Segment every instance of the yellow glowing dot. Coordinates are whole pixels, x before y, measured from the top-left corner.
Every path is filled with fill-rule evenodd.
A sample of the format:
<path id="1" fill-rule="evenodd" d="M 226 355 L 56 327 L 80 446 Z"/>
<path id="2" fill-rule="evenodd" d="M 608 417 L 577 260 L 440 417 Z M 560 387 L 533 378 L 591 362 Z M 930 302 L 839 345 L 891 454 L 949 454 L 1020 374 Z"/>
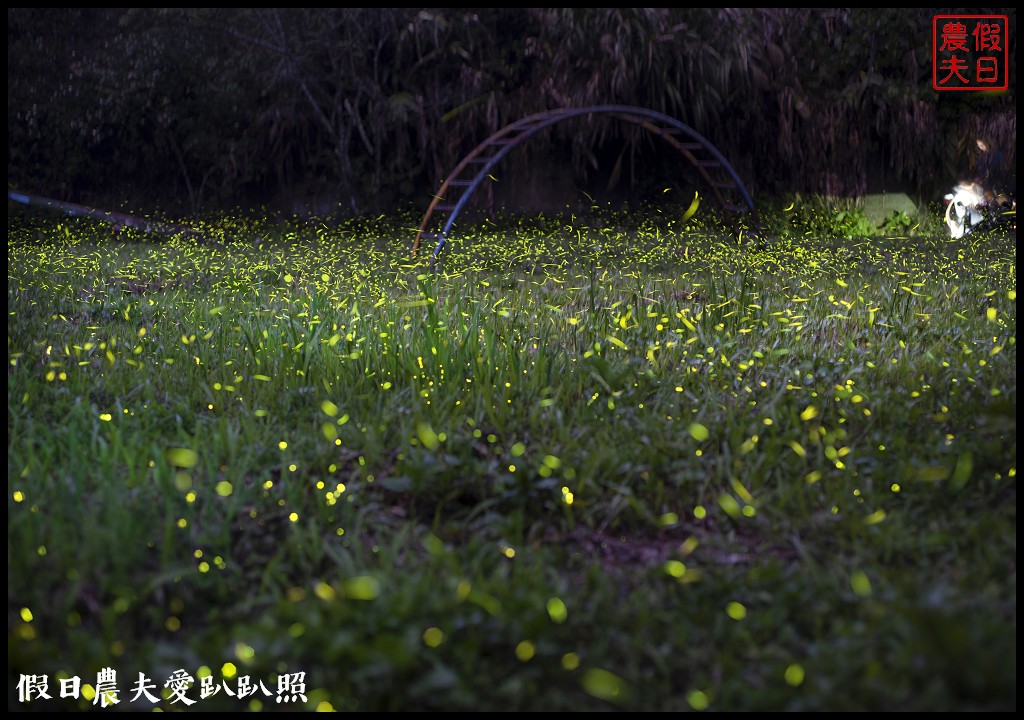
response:
<path id="1" fill-rule="evenodd" d="M 209 562 L 203 561 L 199 564 L 198 568 L 201 573 L 207 573 L 210 568 Z"/>
<path id="2" fill-rule="evenodd" d="M 704 519 L 706 516 L 706 509 L 702 506 L 696 506 L 694 509 L 694 517 L 697 519 Z"/>
<path id="3" fill-rule="evenodd" d="M 336 595 L 334 588 L 330 585 L 320 580 L 314 587 L 314 592 L 321 600 L 330 601 L 334 599 Z"/>
<path id="4" fill-rule="evenodd" d="M 32 622 L 33 618 L 33 615 L 31 611 L 28 607 L 23 607 L 20 611 L 21 619 L 26 623 Z"/>
<path id="5" fill-rule="evenodd" d="M 691 691 L 686 698 L 689 705 L 695 710 L 704 710 L 708 708 L 710 704 L 708 696 L 703 691 Z"/>
<path id="6" fill-rule="evenodd" d="M 736 621 L 744 619 L 747 613 L 746 608 L 740 603 L 734 601 L 729 603 L 726 608 L 727 615 Z"/>
<path id="7" fill-rule="evenodd" d="M 324 400 L 321 404 L 321 408 L 324 413 L 332 417 L 336 417 L 339 411 L 339 407 L 332 402 L 328 400 Z"/>
<path id="8" fill-rule="evenodd" d="M 667 527 L 669 525 L 673 525 L 679 522 L 679 515 L 673 512 L 668 512 L 658 516 L 657 520 L 657 524 Z"/>
<path id="9" fill-rule="evenodd" d="M 884 509 L 880 509 L 864 518 L 864 523 L 870 525 L 878 524 L 884 521 L 886 517 L 886 513 Z"/>
<path id="10" fill-rule="evenodd" d="M 374 600 L 380 593 L 381 589 L 381 585 L 379 580 L 372 576 L 360 576 L 344 580 L 344 596 L 348 598 L 362 600 Z M 376 553 L 379 549 L 375 546 L 372 551 Z"/>
<path id="11" fill-rule="evenodd" d="M 251 661 L 255 655 L 255 651 L 252 647 L 240 642 L 234 646 L 234 650 L 236 658 L 244 662 Z"/>
<path id="12" fill-rule="evenodd" d="M 589 695 L 608 701 L 617 701 L 624 697 L 630 688 L 622 678 L 606 670 L 598 668 L 591 668 L 585 672 L 581 680 L 582 687 Z"/>
<path id="13" fill-rule="evenodd" d="M 294 523 L 298 521 L 299 517 L 298 513 L 297 512 L 293 512 L 289 514 L 289 520 Z"/>
<path id="14" fill-rule="evenodd" d="M 866 597 L 870 595 L 872 591 L 870 580 L 863 571 L 855 571 L 851 576 L 851 586 L 855 593 L 862 597 Z"/>
<path id="15" fill-rule="evenodd" d="M 547 600 L 546 607 L 548 613 L 553 622 L 561 624 L 565 622 L 567 618 L 567 608 L 564 602 L 560 598 L 554 597 Z"/>
<path id="16" fill-rule="evenodd" d="M 179 528 L 183 528 L 187 527 L 187 520 L 184 518 L 179 518 L 177 521 L 177 525 Z"/>
<path id="17" fill-rule="evenodd" d="M 284 450 L 288 447 L 288 443 L 285 441 L 280 441 L 279 444 L 279 449 Z"/>
<path id="18" fill-rule="evenodd" d="M 819 415 L 819 410 L 814 406 L 807 406 L 800 414 L 800 420 L 807 421 L 816 417 Z"/>
<path id="19" fill-rule="evenodd" d="M 180 619 L 174 616 L 171 616 L 166 619 L 165 625 L 166 629 L 171 632 L 176 632 L 180 629 L 181 625 Z"/>
<path id="20" fill-rule="evenodd" d="M 22 491 L 18 490 L 13 493 L 13 497 L 14 501 L 19 503 L 24 501 L 25 497 Z"/>
<path id="21" fill-rule="evenodd" d="M 444 639 L 444 633 L 438 627 L 430 627 L 425 630 L 422 637 L 424 644 L 431 648 L 435 648 L 441 645 Z"/>
<path id="22" fill-rule="evenodd" d="M 785 682 L 792 687 L 797 687 L 803 683 L 805 674 L 801 665 L 795 663 L 788 666 L 785 671 L 784 676 Z"/>
<path id="23" fill-rule="evenodd" d="M 525 640 L 516 645 L 515 652 L 516 656 L 520 661 L 527 662 L 535 655 L 535 647 L 532 642 Z"/>
<path id="24" fill-rule="evenodd" d="M 579 667 L 580 659 L 578 655 L 570 652 L 563 655 L 561 662 L 563 668 L 570 671 Z"/>
<path id="25" fill-rule="evenodd" d="M 502 548 L 502 553 L 508 558 L 514 558 L 515 554 L 515 550 L 512 548 L 507 546 Z"/>
<path id="26" fill-rule="evenodd" d="M 681 578 L 686 572 L 686 567 L 684 563 L 676 560 L 669 560 L 664 563 L 664 570 L 670 575 L 677 578 Z"/>

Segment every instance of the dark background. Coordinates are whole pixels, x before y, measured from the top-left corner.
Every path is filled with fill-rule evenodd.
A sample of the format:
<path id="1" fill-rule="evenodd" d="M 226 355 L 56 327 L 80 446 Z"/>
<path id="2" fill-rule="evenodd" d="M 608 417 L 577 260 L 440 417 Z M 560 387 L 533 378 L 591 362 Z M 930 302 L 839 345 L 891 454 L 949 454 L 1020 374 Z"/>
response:
<path id="1" fill-rule="evenodd" d="M 919 201 L 937 200 L 959 180 L 976 178 L 1015 194 L 1015 10 L 1011 8 L 743 8 L 540 8 L 114 9 L 8 8 L 8 183 L 12 190 L 101 207 L 187 214 L 236 208 L 319 214 L 358 214 L 425 207 L 447 174 L 477 144 L 508 123 L 547 109 L 613 104 L 645 107 L 679 119 L 715 144 L 757 199 L 799 193 L 852 197 L 872 192 L 906 192 Z M 692 181 L 690 168 L 638 126 L 596 116 L 565 121 L 539 134 L 509 156 L 479 202 L 525 210 L 559 209 L 581 202 L 585 193 L 599 202 L 648 201 Z M 932 19 L 935 14 L 1008 15 L 1009 90 L 1001 93 L 937 92 L 932 88 Z"/>

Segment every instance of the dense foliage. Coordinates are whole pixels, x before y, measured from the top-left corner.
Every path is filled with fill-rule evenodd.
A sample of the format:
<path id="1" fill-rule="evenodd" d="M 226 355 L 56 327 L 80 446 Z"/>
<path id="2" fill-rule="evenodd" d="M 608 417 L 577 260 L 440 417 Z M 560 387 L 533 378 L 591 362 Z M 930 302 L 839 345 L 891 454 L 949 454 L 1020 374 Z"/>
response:
<path id="1" fill-rule="evenodd" d="M 779 8 L 755 9 L 676 8 L 340 8 L 140 9 L 8 8 L 8 182 L 22 191 L 74 201 L 126 201 L 146 210 L 159 203 L 187 210 L 273 202 L 348 213 L 424 204 L 456 162 L 478 142 L 509 122 L 545 109 L 603 104 L 639 105 L 677 118 L 711 139 L 759 195 L 783 191 L 842 196 L 901 189 L 931 200 L 978 167 L 977 138 L 992 148 L 991 171 L 1001 184 L 1015 183 L 1015 9 L 1009 8 L 1010 91 L 1002 94 L 939 93 L 932 90 L 931 23 L 936 10 L 927 8 Z M 499 202 L 517 187 L 535 187 L 534 197 L 516 198 L 519 208 L 543 196 L 578 197 L 577 189 L 643 199 L 684 171 L 640 130 L 594 119 L 558 126 L 510 158 L 494 191 Z"/>

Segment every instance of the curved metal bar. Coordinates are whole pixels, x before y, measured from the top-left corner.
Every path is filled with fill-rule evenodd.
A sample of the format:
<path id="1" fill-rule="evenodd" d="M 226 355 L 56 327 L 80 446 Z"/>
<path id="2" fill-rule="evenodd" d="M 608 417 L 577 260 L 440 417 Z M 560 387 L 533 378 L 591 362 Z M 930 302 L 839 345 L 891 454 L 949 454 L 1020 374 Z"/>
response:
<path id="1" fill-rule="evenodd" d="M 87 217 L 106 222 L 116 227 L 120 226 L 133 228 L 146 233 L 159 233 L 168 235 L 181 233 L 199 236 L 199 232 L 195 229 L 180 225 L 154 221 L 118 212 L 100 210 L 79 204 L 61 201 L 9 190 L 8 195 L 9 200 L 23 204 L 43 207 L 60 211 L 72 217 Z"/>
<path id="2" fill-rule="evenodd" d="M 504 137 L 523 127 L 529 127 L 531 122 L 548 115 L 556 115 L 561 111 L 550 111 L 528 116 L 508 125 L 490 136 L 465 156 L 444 181 L 428 207 L 423 217 L 413 245 L 413 257 L 417 252 L 421 238 L 426 231 L 428 222 L 434 211 L 445 197 L 448 190 L 456 180 L 463 170 L 488 148 L 504 139 Z M 489 172 L 489 164 L 488 170 L 477 174 L 473 181 L 466 184 L 472 189 L 464 193 L 462 197 L 468 199 Z M 453 219 L 458 213 L 453 210 L 445 229 L 437 235 L 440 240 L 439 245 L 443 247 L 445 235 L 452 225 Z M 502 154 L 502 157 L 526 138 L 520 138 L 508 143 L 508 150 Z M 545 127 L 562 118 L 558 116 L 549 122 L 545 122 Z M 466 202 L 461 202 L 458 206 L 460 211 Z M 439 248 L 434 253 L 436 258 Z"/>
<path id="3" fill-rule="evenodd" d="M 662 113 L 644 108 L 618 105 L 601 105 L 581 108 L 565 108 L 533 114 L 512 123 L 493 134 L 473 149 L 453 170 L 434 197 L 422 220 L 411 251 L 414 257 L 432 215 L 449 190 L 457 184 L 466 188 L 451 208 L 442 229 L 435 237 L 437 241 L 431 263 L 435 263 L 444 247 L 455 220 L 491 170 L 510 152 L 538 132 L 554 124 L 573 117 L 592 114 L 610 114 L 622 120 L 637 124 L 662 138 L 678 151 L 694 166 L 711 189 L 717 203 L 726 211 L 732 213 L 736 208 L 730 209 L 720 190 L 731 189 L 737 192 L 754 220 L 755 232 L 760 235 L 759 219 L 753 201 L 736 172 L 721 153 L 708 140 L 691 128 L 675 119 Z M 460 174 L 490 148 L 499 149 L 486 159 L 470 181 L 458 181 Z M 726 173 L 730 181 L 717 182 L 710 176 L 707 167 L 722 168 Z M 686 136 L 689 141 L 688 146 L 681 143 L 666 130 L 650 121 L 665 125 Z M 697 149 L 705 151 L 714 159 L 709 163 L 701 163 L 691 151 Z"/>

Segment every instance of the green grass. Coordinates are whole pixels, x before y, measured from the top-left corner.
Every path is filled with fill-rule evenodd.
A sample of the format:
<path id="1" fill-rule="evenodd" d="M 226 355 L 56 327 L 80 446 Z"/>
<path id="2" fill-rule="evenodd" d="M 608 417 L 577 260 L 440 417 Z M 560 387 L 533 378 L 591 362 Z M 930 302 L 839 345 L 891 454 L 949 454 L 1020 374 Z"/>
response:
<path id="1" fill-rule="evenodd" d="M 205 239 L 110 236 L 104 226 L 54 217 L 8 216 L 8 624 L 9 710 L 91 709 L 99 671 L 116 669 L 122 709 L 188 710 L 164 685 L 180 669 L 193 678 L 191 710 L 785 710 L 1014 710 L 1016 706 L 1016 234 L 949 239 L 938 224 L 922 235 L 836 239 L 794 226 L 780 210 L 765 250 L 659 213 L 499 219 L 453 233 L 436 273 L 427 269 L 431 246 L 409 258 L 417 217 L 306 224 L 222 218 L 205 227 Z M 45 675 L 51 698 L 19 702 L 19 680 Z M 303 679 L 306 702 L 276 703 L 279 681 Z M 81 677 L 80 699 L 61 699 L 60 678 Z M 163 700 L 132 699 L 140 672 Z M 269 692 L 232 698 L 242 676 Z M 201 700 L 203 676 L 220 692 Z"/>

